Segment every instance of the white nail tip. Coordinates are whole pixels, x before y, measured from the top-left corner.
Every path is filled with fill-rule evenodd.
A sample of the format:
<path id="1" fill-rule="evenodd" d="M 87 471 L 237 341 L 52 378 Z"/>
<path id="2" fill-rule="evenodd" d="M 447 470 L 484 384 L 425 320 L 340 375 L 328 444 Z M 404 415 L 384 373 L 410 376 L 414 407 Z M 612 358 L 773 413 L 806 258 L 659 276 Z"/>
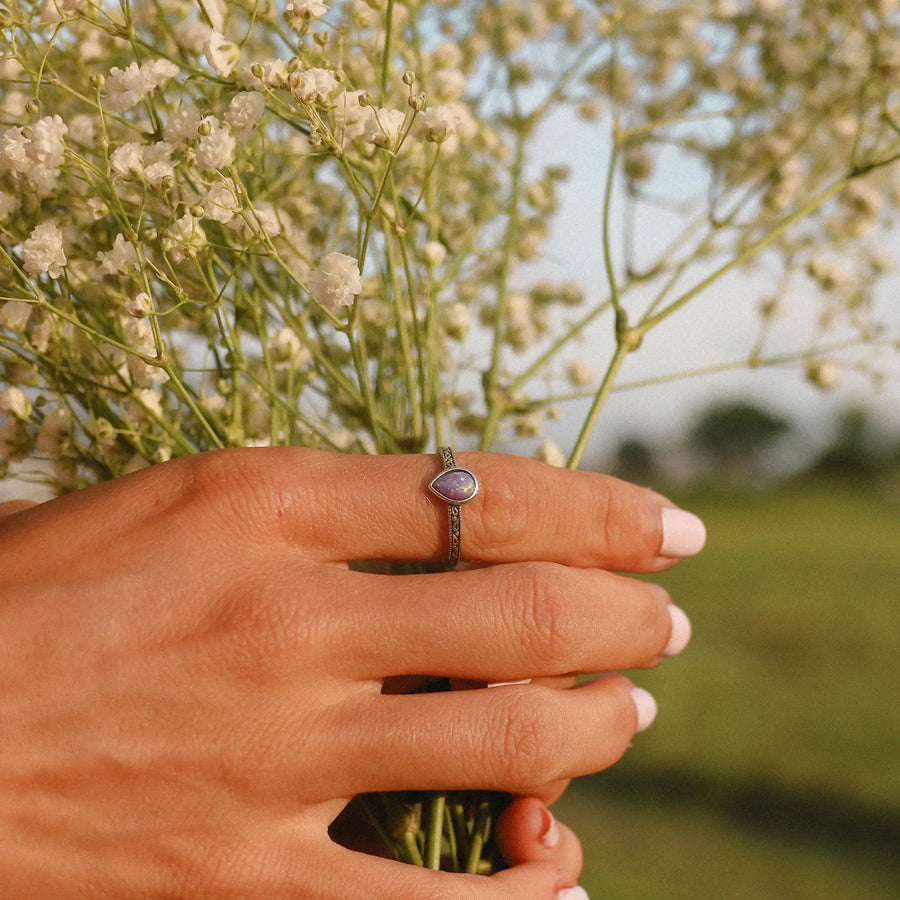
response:
<path id="1" fill-rule="evenodd" d="M 557 900 L 589 900 L 589 896 L 585 890 L 579 886 L 566 888 L 559 891 L 556 896 Z"/>
<path id="2" fill-rule="evenodd" d="M 689 642 L 692 634 L 691 622 L 683 610 L 673 604 L 668 604 L 668 610 L 671 621 L 671 633 L 667 644 L 663 651 L 664 657 L 673 657 L 682 652 Z"/>
<path id="3" fill-rule="evenodd" d="M 661 511 L 663 538 L 660 555 L 669 557 L 680 558 L 695 555 L 701 551 L 706 541 L 706 529 L 701 519 L 692 513 L 676 508 L 663 508 Z"/>
<path id="4" fill-rule="evenodd" d="M 631 687 L 632 698 L 637 710 L 637 732 L 643 731 L 649 727 L 655 719 L 657 714 L 657 705 L 653 696 L 646 690 L 636 686 Z"/>

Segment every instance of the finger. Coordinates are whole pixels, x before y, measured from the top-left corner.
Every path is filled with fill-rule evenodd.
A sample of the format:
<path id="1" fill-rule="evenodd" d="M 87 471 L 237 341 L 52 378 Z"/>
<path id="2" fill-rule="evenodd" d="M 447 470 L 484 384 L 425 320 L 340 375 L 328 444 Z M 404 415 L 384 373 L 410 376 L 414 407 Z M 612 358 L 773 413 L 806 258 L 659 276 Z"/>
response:
<path id="1" fill-rule="evenodd" d="M 350 456 L 298 448 L 268 448 L 256 450 L 225 450 L 167 464 L 179 464 L 177 482 L 190 491 L 191 497 L 247 535 L 280 535 L 320 561 L 344 561 L 350 559 L 442 559 L 448 554 L 447 505 L 428 490 L 428 484 L 442 470 L 438 455 Z M 527 459 L 492 453 L 461 453 L 459 463 L 470 467 L 478 476 L 482 489 L 462 510 L 462 558 L 490 562 L 542 559 L 580 566 L 596 566 L 633 571 L 656 571 L 701 548 L 705 535 L 701 522 L 653 492 L 607 476 L 560 469 Z"/>
<path id="2" fill-rule="evenodd" d="M 9 500 L 11 501 L 0 502 L 0 517 L 2 517 L 22 511 L 36 505 L 35 501 L 25 500 Z"/>
<path id="3" fill-rule="evenodd" d="M 383 577 L 340 572 L 341 590 L 329 591 L 333 610 L 339 609 L 341 626 L 330 637 L 346 650 L 338 659 L 345 673 L 356 679 L 372 679 L 390 676 L 429 675 L 489 683 L 649 666 L 684 649 L 691 632 L 688 619 L 659 585 L 596 569 L 574 569 L 549 562 L 495 566 L 440 576 Z M 323 572 L 319 589 L 324 591 L 329 580 Z"/>
<path id="4" fill-rule="evenodd" d="M 342 704 L 326 722 L 330 746 L 342 748 L 332 761 L 323 759 L 323 782 L 340 795 L 378 790 L 434 789 L 487 789 L 527 795 L 532 787 L 598 771 L 611 765 L 624 753 L 636 731 L 648 726 L 656 712 L 652 699 L 621 675 L 601 677 L 566 692 L 528 684 L 503 688 L 402 696 L 379 696 Z M 339 760 L 355 758 L 358 762 L 350 771 Z"/>
<path id="5" fill-rule="evenodd" d="M 323 900 L 340 900 L 364 892 L 372 900 L 419 900 L 438 897 L 449 900 L 553 900 L 567 887 L 568 873 L 554 861 L 525 862 L 489 877 L 449 873 L 421 868 L 356 852 L 335 845 L 333 860 L 326 860 L 321 870 L 323 878 L 329 879 L 327 887 L 320 893 L 305 893 L 301 896 Z M 339 881 L 329 880 L 338 877 Z"/>
<path id="6" fill-rule="evenodd" d="M 583 865 L 583 853 L 580 841 L 570 829 L 558 822 L 547 807 L 539 800 L 533 797 L 523 797 L 513 800 L 497 821 L 496 834 L 497 843 L 506 862 L 513 866 L 527 862 L 554 862 L 568 874 L 569 885 L 575 885 L 580 877 Z"/>

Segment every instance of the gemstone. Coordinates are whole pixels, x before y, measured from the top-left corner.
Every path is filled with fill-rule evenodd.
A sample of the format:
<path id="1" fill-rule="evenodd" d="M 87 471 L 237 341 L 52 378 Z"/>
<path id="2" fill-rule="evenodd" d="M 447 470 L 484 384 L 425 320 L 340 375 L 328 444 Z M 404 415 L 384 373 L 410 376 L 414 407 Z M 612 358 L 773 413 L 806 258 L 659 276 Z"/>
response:
<path id="1" fill-rule="evenodd" d="M 435 494 L 445 501 L 452 504 L 462 504 L 473 498 L 478 491 L 478 483 L 474 474 L 466 468 L 457 467 L 444 470 L 431 482 L 430 487 Z"/>

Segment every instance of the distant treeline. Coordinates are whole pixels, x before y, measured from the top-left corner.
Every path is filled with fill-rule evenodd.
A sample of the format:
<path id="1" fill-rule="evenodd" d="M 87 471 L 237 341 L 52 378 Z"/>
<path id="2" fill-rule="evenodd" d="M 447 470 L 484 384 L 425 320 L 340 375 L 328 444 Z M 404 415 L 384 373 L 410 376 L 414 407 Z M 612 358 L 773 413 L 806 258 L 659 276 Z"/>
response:
<path id="1" fill-rule="evenodd" d="M 619 444 L 612 459 L 605 468 L 628 480 L 649 484 L 712 482 L 740 487 L 798 478 L 820 478 L 850 480 L 875 480 L 900 476 L 900 433 L 890 433 L 865 410 L 854 408 L 843 410 L 836 415 L 831 437 L 824 445 L 803 434 L 803 429 L 783 415 L 748 400 L 739 399 L 716 403 L 702 411 L 679 439 L 666 441 L 664 447 L 642 438 L 627 438 Z"/>

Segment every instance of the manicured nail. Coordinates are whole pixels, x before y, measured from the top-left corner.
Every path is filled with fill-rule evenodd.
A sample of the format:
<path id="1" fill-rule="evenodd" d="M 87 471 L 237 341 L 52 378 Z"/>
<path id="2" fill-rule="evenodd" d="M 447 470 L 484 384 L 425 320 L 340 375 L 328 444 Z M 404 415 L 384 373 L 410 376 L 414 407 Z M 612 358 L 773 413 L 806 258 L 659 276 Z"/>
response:
<path id="1" fill-rule="evenodd" d="M 696 515 L 681 509 L 664 507 L 661 511 L 662 520 L 663 540 L 660 552 L 661 556 L 680 558 L 694 555 L 702 549 L 706 540 L 706 530 L 704 524 Z"/>
<path id="2" fill-rule="evenodd" d="M 560 837 L 560 832 L 556 821 L 551 812 L 546 809 L 542 809 L 541 814 L 542 822 L 541 831 L 538 836 L 539 841 L 541 845 L 548 849 L 552 849 L 559 843 Z"/>
<path id="3" fill-rule="evenodd" d="M 667 607 L 672 624 L 669 640 L 663 651 L 664 657 L 672 657 L 678 655 L 687 645 L 691 637 L 691 623 L 684 611 L 677 606 L 670 603 Z"/>
<path id="4" fill-rule="evenodd" d="M 557 900 L 589 900 L 589 897 L 586 891 L 580 886 L 561 889 L 556 896 Z"/>
<path id="5" fill-rule="evenodd" d="M 631 692 L 633 700 L 637 709 L 638 722 L 637 723 L 637 732 L 641 732 L 647 729 L 654 721 L 657 713 L 657 705 L 655 700 L 651 694 L 646 690 L 636 686 L 631 686 Z"/>

